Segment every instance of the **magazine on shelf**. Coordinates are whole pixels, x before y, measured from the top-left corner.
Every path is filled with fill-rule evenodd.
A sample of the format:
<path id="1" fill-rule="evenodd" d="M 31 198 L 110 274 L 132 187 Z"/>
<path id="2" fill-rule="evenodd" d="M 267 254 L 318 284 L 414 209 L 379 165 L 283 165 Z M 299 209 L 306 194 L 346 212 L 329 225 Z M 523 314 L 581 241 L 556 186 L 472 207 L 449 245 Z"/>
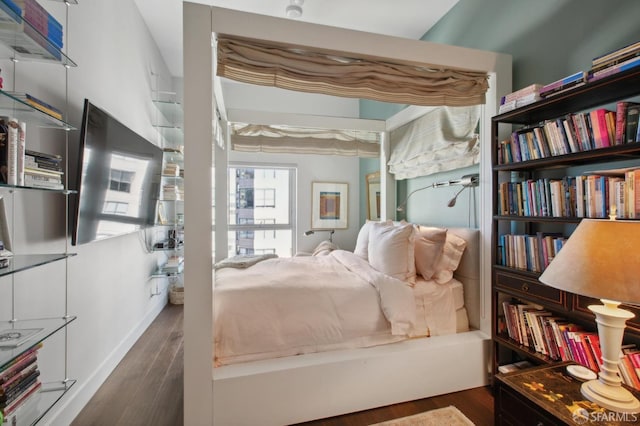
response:
<path id="1" fill-rule="evenodd" d="M 30 328 L 22 329 L 15 328 L 11 329 L 6 329 L 0 330 L 0 348 L 13 348 L 17 347 L 30 340 L 36 336 L 44 330 L 43 328 Z"/>

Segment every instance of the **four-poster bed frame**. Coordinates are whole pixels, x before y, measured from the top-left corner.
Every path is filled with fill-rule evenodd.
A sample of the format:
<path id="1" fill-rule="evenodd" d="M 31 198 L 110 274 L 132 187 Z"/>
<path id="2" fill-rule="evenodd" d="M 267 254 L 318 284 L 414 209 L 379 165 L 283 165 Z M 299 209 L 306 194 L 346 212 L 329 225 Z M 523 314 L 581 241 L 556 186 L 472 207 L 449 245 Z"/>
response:
<path id="1" fill-rule="evenodd" d="M 184 401 L 185 424 L 251 424 L 252 419 L 259 419 L 262 425 L 306 420 L 479 386 L 487 383 L 490 335 L 490 277 L 491 177 L 489 144 L 490 136 L 489 118 L 496 113 L 500 95 L 511 91 L 511 59 L 507 55 L 310 24 L 184 2 L 184 90 L 185 166 L 189 171 L 185 179 L 185 257 L 189 260 L 185 272 L 185 362 Z M 217 33 L 357 54 L 415 64 L 435 64 L 488 72 L 490 85 L 480 127 L 482 146 L 480 169 L 479 289 L 475 294 L 469 293 L 468 303 L 475 306 L 474 331 L 440 338 L 420 349 L 395 350 L 390 347 L 378 353 L 359 355 L 340 353 L 334 356 L 300 357 L 275 362 L 267 368 L 260 364 L 249 364 L 234 372 L 213 374 L 213 333 L 212 320 L 213 277 L 212 264 L 226 254 L 226 207 L 226 168 L 226 155 L 223 148 L 212 143 L 214 108 L 214 49 L 211 41 Z M 384 371 L 391 364 L 406 362 L 416 365 L 423 361 L 432 365 L 398 381 L 385 376 Z M 329 383 L 334 376 L 347 374 L 351 385 L 337 389 Z M 382 173 L 381 188 L 390 188 L 390 177 Z M 387 214 L 393 210 L 393 202 L 383 199 Z M 216 185 L 213 196 L 210 185 L 212 166 Z M 370 390 L 379 384 L 385 391 L 369 395 Z M 274 381 L 280 384 L 281 395 L 274 395 Z M 463 364 L 448 361 L 455 356 L 464 358 Z M 214 233 L 204 232 L 214 221 Z M 239 418 L 243 410 L 247 416 Z"/>

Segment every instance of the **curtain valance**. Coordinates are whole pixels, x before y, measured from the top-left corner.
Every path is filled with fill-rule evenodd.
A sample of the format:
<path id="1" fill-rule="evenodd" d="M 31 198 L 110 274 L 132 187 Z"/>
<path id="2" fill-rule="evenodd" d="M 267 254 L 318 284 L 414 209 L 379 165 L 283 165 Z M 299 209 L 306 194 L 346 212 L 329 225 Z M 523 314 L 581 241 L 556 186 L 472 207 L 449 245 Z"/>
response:
<path id="1" fill-rule="evenodd" d="M 251 152 L 284 153 L 370 157 L 379 157 L 379 134 L 375 132 L 302 128 L 297 128 L 285 126 L 275 126 L 234 123 L 231 126 L 231 149 L 238 151 Z"/>
<path id="2" fill-rule="evenodd" d="M 427 106 L 463 106 L 484 104 L 488 83 L 487 74 L 482 72 L 444 68 L 437 66 L 429 67 L 365 58 L 348 57 L 291 46 L 276 45 L 261 41 L 235 38 L 219 35 L 217 42 L 217 75 L 246 83 L 306 92 L 403 104 Z"/>

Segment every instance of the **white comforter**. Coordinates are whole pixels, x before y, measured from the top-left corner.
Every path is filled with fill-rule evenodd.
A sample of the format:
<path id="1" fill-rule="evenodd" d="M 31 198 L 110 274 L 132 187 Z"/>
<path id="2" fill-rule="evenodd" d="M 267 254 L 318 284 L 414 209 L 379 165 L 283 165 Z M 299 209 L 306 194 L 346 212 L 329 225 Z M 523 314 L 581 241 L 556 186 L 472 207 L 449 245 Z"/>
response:
<path id="1" fill-rule="evenodd" d="M 406 339 L 412 332 L 415 321 L 416 305 L 412 288 L 406 283 L 376 271 L 364 260 L 348 251 L 334 250 L 329 255 L 268 259 L 246 269 L 224 268 L 216 271 L 215 280 L 214 312 L 216 365 L 329 350 L 371 346 Z"/>

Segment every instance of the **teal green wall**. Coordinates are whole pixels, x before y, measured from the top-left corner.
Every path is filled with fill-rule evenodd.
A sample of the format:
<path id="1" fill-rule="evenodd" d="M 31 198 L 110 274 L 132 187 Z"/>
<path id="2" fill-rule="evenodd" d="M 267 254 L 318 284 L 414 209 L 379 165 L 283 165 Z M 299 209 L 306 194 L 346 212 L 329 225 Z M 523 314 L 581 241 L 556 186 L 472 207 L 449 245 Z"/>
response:
<path id="1" fill-rule="evenodd" d="M 447 15 L 423 36 L 422 40 L 510 54 L 513 60 L 513 91 L 534 83 L 546 84 L 581 70 L 588 71 L 592 58 L 640 40 L 640 0 L 460 0 Z M 469 226 L 469 209 L 462 206 L 444 210 L 440 206 L 442 200 L 436 201 L 429 197 L 434 191 L 420 191 L 420 202 L 409 203 L 408 218 L 414 222 L 428 220 L 435 224 Z M 363 100 L 360 105 L 361 118 L 386 119 L 400 110 L 404 106 Z M 398 194 L 404 194 L 427 181 L 438 181 L 457 178 L 471 171 L 466 169 L 462 171 L 399 182 Z"/>
<path id="2" fill-rule="evenodd" d="M 421 38 L 426 41 L 499 52 L 513 55 L 513 90 L 534 83 L 546 84 L 581 70 L 587 71 L 594 57 L 636 41 L 640 40 L 640 1 L 635 0 L 460 0 L 449 13 Z"/>

